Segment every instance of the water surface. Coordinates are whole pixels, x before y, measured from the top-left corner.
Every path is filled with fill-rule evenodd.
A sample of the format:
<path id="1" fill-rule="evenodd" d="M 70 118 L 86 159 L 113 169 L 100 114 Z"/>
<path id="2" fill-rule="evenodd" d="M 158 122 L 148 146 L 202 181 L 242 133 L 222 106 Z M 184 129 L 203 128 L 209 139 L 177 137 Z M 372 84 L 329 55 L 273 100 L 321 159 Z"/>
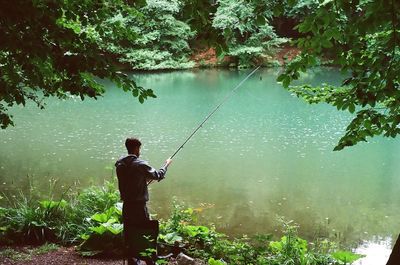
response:
<path id="1" fill-rule="evenodd" d="M 216 223 L 218 229 L 231 234 L 278 233 L 277 216 L 284 216 L 300 224 L 300 233 L 309 240 L 320 235 L 329 236 L 348 243 L 390 241 L 400 230 L 398 206 L 400 202 L 400 164 L 396 162 L 400 152 L 400 143 L 398 139 L 377 138 L 339 152 L 332 151 L 352 116 L 326 104 L 309 105 L 284 90 L 275 80 L 279 70 L 260 70 L 243 85 L 237 92 L 205 125 L 175 158 L 165 181 L 155 184 L 151 191 L 151 210 L 164 217 L 168 213 L 173 197 L 194 207 L 205 204 L 211 207 L 202 212 L 205 221 Z M 76 98 L 64 101 L 49 99 L 45 110 L 39 110 L 33 104 L 12 109 L 16 126 L 0 131 L 0 182 L 2 190 L 27 186 L 27 175 L 45 192 L 51 178 L 59 179 L 59 185 L 67 186 L 74 182 L 83 187 L 112 178 L 114 161 L 125 152 L 123 144 L 127 136 L 137 136 L 143 141 L 142 156 L 156 167 L 161 166 L 166 158 L 172 154 L 199 123 L 250 71 L 200 70 L 167 73 L 135 74 L 136 81 L 145 88 L 153 88 L 158 97 L 139 104 L 137 100 L 106 82 L 107 94 L 96 101 L 88 99 L 83 102 Z M 326 82 L 339 82 L 339 74 L 333 69 L 319 69 L 305 75 L 303 79 L 315 84 Z"/>

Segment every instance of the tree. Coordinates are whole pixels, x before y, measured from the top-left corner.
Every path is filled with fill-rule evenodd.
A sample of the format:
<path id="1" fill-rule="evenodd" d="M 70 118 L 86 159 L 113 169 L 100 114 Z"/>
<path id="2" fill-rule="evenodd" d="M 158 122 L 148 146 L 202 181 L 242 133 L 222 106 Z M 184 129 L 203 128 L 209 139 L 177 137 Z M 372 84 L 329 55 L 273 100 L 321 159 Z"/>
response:
<path id="1" fill-rule="evenodd" d="M 0 5 L 0 124 L 2 128 L 13 125 L 12 118 L 8 113 L 8 108 L 16 104 L 25 105 L 27 100 L 33 100 L 39 107 L 44 108 L 43 98 L 53 96 L 64 99 L 70 95 L 79 95 L 82 100 L 86 97 L 96 98 L 104 93 L 104 89 L 97 78 L 108 78 L 124 90 L 130 92 L 142 102 L 148 97 L 155 97 L 152 90 L 141 87 L 123 73 L 116 69 L 115 65 L 121 55 L 108 49 L 105 44 L 118 40 L 121 46 L 128 44 L 137 37 L 134 33 L 119 23 L 109 23 L 107 28 L 102 27 L 105 21 L 119 15 L 126 16 L 139 16 L 136 6 L 140 7 L 143 3 L 138 1 L 130 7 L 121 0 L 110 1 L 106 0 L 94 1 L 89 0 L 81 1 L 66 0 L 62 1 L 39 0 L 31 1 L 13 1 L 1 0 Z"/>
<path id="2" fill-rule="evenodd" d="M 387 137 L 396 137 L 400 132 L 400 65 L 399 32 L 400 2 L 395 0 L 386 1 L 380 0 L 373 1 L 365 0 L 321 0 L 313 11 L 303 19 L 296 29 L 304 36 L 293 42 L 304 52 L 285 66 L 285 71 L 277 78 L 290 90 L 311 103 L 326 102 L 335 106 L 340 110 L 346 110 L 356 115 L 347 127 L 345 135 L 341 138 L 334 150 L 340 150 L 347 146 L 351 146 L 376 135 L 383 135 Z M 317 87 L 308 85 L 290 86 L 291 82 L 299 78 L 301 73 L 316 65 L 319 57 L 326 57 L 345 74 L 340 86 L 325 84 Z M 303 1 L 287 1 L 293 6 Z"/>
<path id="3" fill-rule="evenodd" d="M 131 30 L 136 33 L 138 37 L 132 42 L 130 47 L 121 50 L 122 62 L 127 62 L 131 64 L 134 69 L 180 69 L 193 67 L 194 63 L 187 60 L 187 55 L 190 51 L 188 41 L 195 36 L 195 32 L 184 22 L 175 18 L 181 11 L 183 4 L 178 0 L 147 0 L 147 4 L 138 10 L 144 15 L 140 18 L 130 17 L 127 23 Z"/>
<path id="4" fill-rule="evenodd" d="M 239 59 L 239 65 L 248 66 L 252 64 L 251 60 L 259 56 L 286 41 L 286 39 L 278 38 L 269 22 L 273 15 L 272 8 L 273 10 L 274 1 L 269 2 L 261 1 L 227 0 L 217 0 L 218 7 L 213 20 L 213 27 L 222 31 L 228 48 L 227 54 L 235 57 Z"/>

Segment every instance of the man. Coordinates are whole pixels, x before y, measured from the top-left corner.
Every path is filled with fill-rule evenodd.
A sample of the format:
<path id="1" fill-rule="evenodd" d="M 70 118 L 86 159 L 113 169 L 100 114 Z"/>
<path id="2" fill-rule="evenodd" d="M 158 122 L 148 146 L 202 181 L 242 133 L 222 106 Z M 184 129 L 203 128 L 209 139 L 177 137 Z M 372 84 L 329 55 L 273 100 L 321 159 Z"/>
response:
<path id="1" fill-rule="evenodd" d="M 123 202 L 123 208 L 122 213 L 124 229 L 124 238 L 127 249 L 128 264 L 136 264 L 140 262 L 140 256 L 149 265 L 155 263 L 152 259 L 144 257 L 138 253 L 145 251 L 143 250 L 138 242 L 138 236 L 142 236 L 139 232 L 150 223 L 150 219 L 146 204 L 149 199 L 148 188 L 149 183 L 154 180 L 161 181 L 165 176 L 168 167 L 172 160 L 167 158 L 164 166 L 158 171 L 151 167 L 144 161 L 139 159 L 141 143 L 137 138 L 126 138 L 125 145 L 129 154 L 122 157 L 115 164 L 116 168 L 121 199 Z M 158 227 L 156 227 L 157 233 L 158 235 Z"/>

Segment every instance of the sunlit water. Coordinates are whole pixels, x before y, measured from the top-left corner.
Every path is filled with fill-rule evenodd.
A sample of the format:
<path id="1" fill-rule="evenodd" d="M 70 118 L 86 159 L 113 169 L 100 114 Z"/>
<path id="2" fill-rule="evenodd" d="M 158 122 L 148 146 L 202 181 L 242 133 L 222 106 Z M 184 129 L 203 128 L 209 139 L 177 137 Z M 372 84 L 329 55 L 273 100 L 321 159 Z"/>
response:
<path id="1" fill-rule="evenodd" d="M 332 151 L 352 116 L 325 104 L 309 105 L 284 90 L 275 80 L 279 70 L 260 70 L 244 84 L 230 100 L 226 102 L 175 158 L 165 181 L 152 185 L 150 210 L 166 217 L 174 197 L 194 207 L 208 206 L 202 213 L 204 222 L 214 222 L 218 229 L 232 235 L 242 234 L 269 233 L 278 234 L 281 226 L 277 221 L 278 215 L 299 223 L 302 237 L 310 239 L 320 236 L 327 236 L 354 246 L 360 243 L 377 244 L 387 251 L 400 231 L 400 212 L 398 208 L 400 201 L 400 166 L 398 162 L 400 143 L 398 139 L 377 138 L 339 152 Z M 107 83 L 107 94 L 96 101 L 72 99 L 64 101 L 49 99 L 45 110 L 39 110 L 33 104 L 12 109 L 16 126 L 0 131 L 0 183 L 3 190 L 28 187 L 28 178 L 45 193 L 50 179 L 59 179 L 58 187 L 66 187 L 73 184 L 83 187 L 112 178 L 114 161 L 125 152 L 123 144 L 126 136 L 139 136 L 143 142 L 142 155 L 156 167 L 161 166 L 166 158 L 172 154 L 199 123 L 249 71 L 202 70 L 166 73 L 136 74 L 135 79 L 142 86 L 153 89 L 158 97 L 139 104 L 137 99 Z M 324 82 L 339 82 L 339 73 L 330 69 L 320 69 L 304 76 L 304 80 L 317 84 Z M 385 251 L 370 255 L 381 258 L 375 265 L 384 264 L 388 255 Z"/>

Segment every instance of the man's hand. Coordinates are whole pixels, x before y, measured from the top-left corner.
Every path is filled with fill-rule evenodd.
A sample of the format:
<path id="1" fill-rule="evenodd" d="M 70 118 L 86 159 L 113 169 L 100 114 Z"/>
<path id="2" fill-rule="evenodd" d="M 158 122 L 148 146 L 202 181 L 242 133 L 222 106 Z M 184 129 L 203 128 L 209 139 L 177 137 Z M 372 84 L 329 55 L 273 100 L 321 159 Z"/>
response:
<path id="1" fill-rule="evenodd" d="M 167 167 L 171 164 L 172 160 L 173 159 L 169 158 L 165 161 L 165 167 Z"/>

